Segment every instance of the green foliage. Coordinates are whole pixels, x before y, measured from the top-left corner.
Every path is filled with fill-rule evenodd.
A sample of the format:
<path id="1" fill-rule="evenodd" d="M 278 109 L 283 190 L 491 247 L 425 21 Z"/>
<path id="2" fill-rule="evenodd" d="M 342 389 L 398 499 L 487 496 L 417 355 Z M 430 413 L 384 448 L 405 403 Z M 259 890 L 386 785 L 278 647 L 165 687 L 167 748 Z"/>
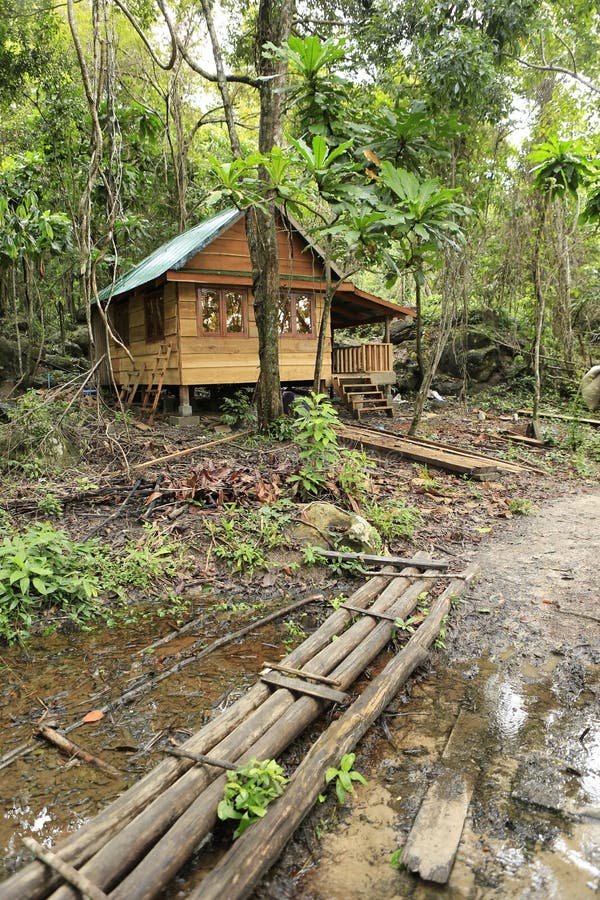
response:
<path id="1" fill-rule="evenodd" d="M 256 410 L 247 392 L 240 390 L 235 393 L 234 397 L 230 398 L 225 398 L 222 403 L 222 412 L 221 417 L 224 423 L 233 426 L 243 426 L 247 427 L 256 425 Z"/>
<path id="2" fill-rule="evenodd" d="M 300 642 L 304 641 L 306 639 L 307 635 L 306 631 L 297 623 L 291 619 L 285 622 L 285 627 L 288 633 L 288 637 L 283 642 L 285 649 L 289 652 Z"/>
<path id="3" fill-rule="evenodd" d="M 321 554 L 319 547 L 307 546 L 302 549 L 303 560 L 306 565 L 325 565 L 334 574 L 338 576 L 346 574 L 353 576 L 358 575 L 364 575 L 367 571 L 360 560 L 346 560 L 341 558 L 327 557 Z M 341 552 L 352 552 L 350 548 L 340 545 L 337 549 Z"/>
<path id="4" fill-rule="evenodd" d="M 354 764 L 356 757 L 356 753 L 348 753 L 343 756 L 340 762 L 339 768 L 333 767 L 329 767 L 326 771 L 325 782 L 328 786 L 334 780 L 336 794 L 338 801 L 342 806 L 345 802 L 348 794 L 354 791 L 353 782 L 357 782 L 366 786 L 367 781 L 359 772 L 353 769 Z"/>
<path id="5" fill-rule="evenodd" d="M 403 868 L 402 858 L 403 848 L 398 848 L 391 854 L 388 862 L 390 866 L 394 869 L 398 871 Z"/>
<path id="6" fill-rule="evenodd" d="M 42 515 L 51 518 L 60 518 L 63 513 L 63 508 L 61 502 L 52 493 L 48 493 L 47 495 L 39 500 L 37 504 L 37 511 Z"/>
<path id="7" fill-rule="evenodd" d="M 423 521 L 422 516 L 418 508 L 399 500 L 387 499 L 380 504 L 373 500 L 366 502 L 363 507 L 363 511 L 366 517 L 379 532 L 386 542 L 396 541 L 400 539 L 411 539 L 416 529 L 420 527 Z"/>
<path id="8" fill-rule="evenodd" d="M 270 505 L 264 504 L 257 508 L 243 508 L 234 503 L 225 505 L 222 515 L 217 519 L 205 522 L 205 527 L 215 545 L 215 555 L 229 563 L 233 572 L 247 572 L 251 577 L 257 568 L 267 567 L 266 553 L 271 549 L 282 546 L 285 540 L 284 533 L 293 516 L 294 503 L 286 498 L 282 498 Z"/>
<path id="9" fill-rule="evenodd" d="M 283 773 L 283 769 L 273 760 L 267 759 L 260 762 L 253 758 L 249 764 L 242 766 L 233 772 L 228 772 L 223 799 L 218 803 L 217 814 L 222 821 L 233 819 L 238 823 L 233 835 L 234 839 L 240 836 L 251 824 L 264 816 L 268 806 L 272 801 L 283 793 L 287 780 Z"/>
<path id="10" fill-rule="evenodd" d="M 436 649 L 445 649 L 446 645 L 445 642 L 446 636 L 447 616 L 444 616 L 441 623 L 439 632 L 434 644 Z"/>
<path id="11" fill-rule="evenodd" d="M 300 467 L 298 472 L 288 478 L 288 483 L 305 495 L 317 495 L 331 477 L 331 470 L 339 463 L 340 455 L 335 427 L 338 423 L 338 417 L 326 396 L 322 394 L 313 394 L 294 405 L 294 440 L 299 448 Z"/>
<path id="12" fill-rule="evenodd" d="M 31 477 L 47 474 L 60 469 L 68 458 L 70 446 L 67 436 L 67 431 L 75 422 L 75 413 L 71 412 L 67 417 L 63 419 L 64 403 L 48 401 L 43 395 L 36 391 L 30 390 L 18 398 L 10 412 L 10 422 L 0 424 L 0 469 L 16 469 Z"/>
<path id="13" fill-rule="evenodd" d="M 365 452 L 353 450 L 347 450 L 342 453 L 338 479 L 339 485 L 345 494 L 361 503 L 371 488 L 371 482 L 368 472 L 376 467 L 376 463 L 368 458 Z"/>
<path id="14" fill-rule="evenodd" d="M 103 595 L 114 592 L 123 597 L 124 588 L 131 586 L 147 588 L 166 575 L 174 575 L 178 569 L 175 557 L 176 548 L 162 537 L 155 529 L 149 528 L 139 545 L 128 544 L 121 555 L 115 554 L 95 540 L 75 542 L 64 531 L 55 529 L 50 523 L 36 524 L 21 531 L 10 528 L 0 545 L 0 637 L 10 643 L 27 638 L 36 620 L 42 617 L 58 617 L 87 628 L 92 620 L 99 617 L 114 625 L 113 614 L 103 601 Z"/>
<path id="15" fill-rule="evenodd" d="M 394 620 L 394 637 L 396 632 L 399 631 L 407 633 L 414 633 L 416 625 L 421 621 L 421 617 L 412 616 L 405 619 L 398 617 Z"/>
<path id="16" fill-rule="evenodd" d="M 536 189 L 546 192 L 551 196 L 569 194 L 576 196 L 581 188 L 597 175 L 597 166 L 591 162 L 589 150 L 581 140 L 565 141 L 552 137 L 548 140 L 535 146 L 529 156 L 530 162 L 534 164 L 532 170 Z"/>
<path id="17" fill-rule="evenodd" d="M 521 498 L 515 497 L 510 499 L 508 506 L 511 513 L 515 515 L 526 516 L 530 515 L 534 512 L 535 508 L 534 504 L 526 498 Z"/>

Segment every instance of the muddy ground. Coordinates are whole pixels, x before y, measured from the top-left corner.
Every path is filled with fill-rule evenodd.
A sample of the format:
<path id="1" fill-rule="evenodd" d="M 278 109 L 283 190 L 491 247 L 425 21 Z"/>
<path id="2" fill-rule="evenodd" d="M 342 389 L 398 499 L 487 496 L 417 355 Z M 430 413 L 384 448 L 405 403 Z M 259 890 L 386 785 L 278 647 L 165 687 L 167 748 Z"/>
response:
<path id="1" fill-rule="evenodd" d="M 587 897 L 600 889 L 600 821 L 580 811 L 600 808 L 600 655 L 597 562 L 600 552 L 598 469 L 588 462 L 575 465 L 555 446 L 543 451 L 509 445 L 500 433 L 513 418 L 457 406 L 428 414 L 423 436 L 523 460 L 541 470 L 477 483 L 390 457 L 378 458 L 373 480 L 380 497 L 397 496 L 418 507 L 424 519 L 412 539 L 389 546 L 394 554 L 422 550 L 451 559 L 454 572 L 476 558 L 482 574 L 449 624 L 444 643 L 359 747 L 356 765 L 369 780 L 348 806 L 340 809 L 330 800 L 313 812 L 256 894 L 261 898 L 434 897 Z M 182 618 L 201 617 L 200 630 L 148 656 L 142 650 L 176 625 L 172 612 L 160 619 L 154 598 L 131 598 L 151 611 L 128 628 L 34 636 L 24 648 L 0 648 L 2 755 L 31 740 L 42 716 L 61 727 L 186 655 L 199 634 L 206 642 L 259 617 L 272 608 L 320 589 L 326 598 L 353 591 L 363 580 L 321 570 L 289 567 L 300 558 L 293 550 L 273 556 L 268 570 L 237 576 L 215 557 L 202 525 L 204 514 L 217 515 L 229 481 L 237 485 L 239 503 L 257 503 L 257 490 L 279 490 L 290 467 L 290 446 L 252 446 L 240 441 L 143 472 L 150 489 L 115 521 L 107 522 L 124 495 L 110 497 L 109 485 L 128 478 L 97 441 L 97 452 L 66 479 L 13 487 L 11 516 L 35 518 L 35 497 L 73 485 L 82 474 L 107 488 L 107 502 L 79 500 L 65 504 L 63 525 L 76 537 L 105 522 L 100 538 L 116 544 L 141 531 L 142 515 L 188 547 L 188 565 L 172 588 L 188 599 Z M 181 741 L 250 685 L 264 662 L 284 654 L 291 637 L 286 618 L 168 679 L 133 704 L 79 730 L 72 737 L 120 769 L 123 778 L 111 779 L 91 767 L 70 763 L 37 739 L 34 752 L 1 771 L 0 845 L 3 850 L 3 878 L 23 862 L 20 835 L 31 833 L 47 845 L 88 818 L 160 760 L 169 741 Z M 389 865 L 390 853 L 402 846 L 427 788 L 443 770 L 440 758 L 462 709 L 475 714 L 481 751 L 474 795 L 449 886 L 436 889 Z M 217 437 L 215 416 L 206 418 L 200 430 L 173 429 L 161 422 L 152 432 L 131 430 L 112 438 L 133 463 Z M 194 862 L 166 895 L 184 898 L 202 871 Z M 325 603 L 296 616 L 295 623 L 309 633 L 331 608 Z M 173 489 L 166 502 L 149 511 L 148 496 L 159 481 Z M 203 483 L 207 489 L 188 507 L 189 486 Z M 386 430 L 405 431 L 406 420 L 381 421 Z M 289 766 L 304 752 L 300 742 L 290 750 Z"/>
<path id="2" fill-rule="evenodd" d="M 370 736 L 358 753 L 369 785 L 359 790 L 338 826 L 325 834 L 317 845 L 305 831 L 304 865 L 294 879 L 291 864 L 260 896 L 336 900 L 344 898 L 452 897 L 588 898 L 600 891 L 600 617 L 598 581 L 600 491 L 576 489 L 558 500 L 545 502 L 533 516 L 513 522 L 474 555 L 483 573 L 447 633 L 445 654 L 436 657 L 427 676 L 411 687 L 385 716 L 390 738 Z M 452 763 L 439 760 L 461 710 L 472 712 L 480 722 L 477 740 L 484 748 L 474 792 L 454 867 L 447 887 L 438 887 L 388 865 L 392 852 L 403 845 L 427 788 Z M 319 829 L 319 820 L 313 816 L 312 829 Z"/>

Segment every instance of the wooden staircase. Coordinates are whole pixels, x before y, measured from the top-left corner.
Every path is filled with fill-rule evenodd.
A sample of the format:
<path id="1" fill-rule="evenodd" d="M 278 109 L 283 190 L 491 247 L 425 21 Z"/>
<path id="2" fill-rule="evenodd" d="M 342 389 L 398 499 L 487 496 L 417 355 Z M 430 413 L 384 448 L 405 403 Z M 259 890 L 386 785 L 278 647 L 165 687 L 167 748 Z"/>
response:
<path id="1" fill-rule="evenodd" d="M 335 392 L 356 419 L 360 420 L 365 413 L 385 413 L 388 417 L 393 418 L 394 412 L 393 408 L 381 390 L 369 375 L 334 375 L 332 381 Z"/>

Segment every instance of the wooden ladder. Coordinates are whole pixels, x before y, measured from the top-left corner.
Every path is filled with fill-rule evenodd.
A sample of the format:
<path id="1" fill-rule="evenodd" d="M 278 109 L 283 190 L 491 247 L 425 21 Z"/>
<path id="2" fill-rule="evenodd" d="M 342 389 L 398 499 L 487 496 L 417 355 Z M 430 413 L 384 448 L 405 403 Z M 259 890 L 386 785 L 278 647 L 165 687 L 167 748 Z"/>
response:
<path id="1" fill-rule="evenodd" d="M 119 394 L 119 400 L 121 404 L 124 404 L 126 409 L 130 409 L 136 393 L 139 387 L 145 368 L 145 366 L 124 375 L 125 380 L 121 386 Z"/>
<path id="2" fill-rule="evenodd" d="M 172 346 L 170 342 L 165 344 L 161 344 L 159 352 L 155 358 L 154 366 L 144 391 L 139 420 L 143 421 L 145 413 L 148 414 L 148 425 L 152 425 L 163 385 L 171 353 Z"/>

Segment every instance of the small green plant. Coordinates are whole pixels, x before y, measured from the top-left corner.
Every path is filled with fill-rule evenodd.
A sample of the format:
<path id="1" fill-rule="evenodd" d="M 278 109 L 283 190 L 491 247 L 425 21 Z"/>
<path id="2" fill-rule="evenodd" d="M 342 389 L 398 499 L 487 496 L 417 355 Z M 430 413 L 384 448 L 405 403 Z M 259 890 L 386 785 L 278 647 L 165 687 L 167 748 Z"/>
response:
<path id="1" fill-rule="evenodd" d="M 296 473 L 288 477 L 288 483 L 296 490 L 306 495 L 317 495 L 331 478 L 331 470 L 339 463 L 340 455 L 335 427 L 338 423 L 338 416 L 325 394 L 313 394 L 294 405 L 294 440 L 299 448 L 300 467 Z"/>
<path id="2" fill-rule="evenodd" d="M 284 646 L 289 653 L 297 643 L 306 639 L 307 635 L 306 631 L 299 625 L 295 621 L 290 619 L 285 622 L 285 627 L 288 633 L 288 637 L 282 641 Z"/>
<path id="3" fill-rule="evenodd" d="M 60 518 L 63 513 L 63 507 L 59 500 L 52 493 L 48 493 L 47 495 L 39 500 L 37 504 L 37 510 L 40 514 L 49 518 Z"/>
<path id="4" fill-rule="evenodd" d="M 343 756 L 340 762 L 339 768 L 334 767 L 330 767 L 326 770 L 325 781 L 328 786 L 334 780 L 336 795 L 338 800 L 341 805 L 345 803 L 348 793 L 354 791 L 353 782 L 357 782 L 366 786 L 367 781 L 359 772 L 353 769 L 354 763 L 357 755 L 353 753 L 348 753 Z"/>
<path id="5" fill-rule="evenodd" d="M 396 632 L 414 633 L 416 625 L 422 620 L 422 616 L 413 616 L 406 619 L 399 617 L 395 619 L 393 624 L 394 628 L 394 632 L 393 636 L 395 636 Z"/>
<path id="6" fill-rule="evenodd" d="M 287 780 L 282 769 L 274 760 L 268 759 L 259 762 L 253 758 L 248 765 L 242 766 L 233 772 L 228 772 L 223 798 L 218 805 L 217 814 L 222 821 L 232 819 L 239 822 L 233 834 L 234 839 L 240 836 L 251 824 L 264 816 L 268 806 L 272 801 L 283 793 Z"/>
<path id="7" fill-rule="evenodd" d="M 371 482 L 368 472 L 375 467 L 375 463 L 367 457 L 364 452 L 352 450 L 342 451 L 341 458 L 341 464 L 338 477 L 339 485 L 346 495 L 362 503 L 371 487 Z"/>
<path id="8" fill-rule="evenodd" d="M 365 516 L 380 533 L 387 543 L 401 539 L 411 539 L 416 529 L 422 525 L 423 519 L 418 508 L 397 500 L 386 500 L 379 504 L 375 501 L 366 502 L 363 508 Z"/>
<path id="9" fill-rule="evenodd" d="M 441 622 L 440 629 L 437 637 L 435 641 L 435 645 L 436 649 L 445 649 L 446 645 L 445 642 L 446 636 L 447 616 L 444 616 Z"/>
<path id="10" fill-rule="evenodd" d="M 334 610 L 338 610 L 342 604 L 348 602 L 348 597 L 344 593 L 340 593 L 340 594 L 336 596 L 329 599 L 329 603 Z"/>
<path id="11" fill-rule="evenodd" d="M 516 498 L 509 499 L 508 507 L 511 513 L 515 515 L 526 516 L 530 515 L 534 512 L 535 508 L 534 504 L 527 499 L 514 497 Z"/>
<path id="12" fill-rule="evenodd" d="M 236 392 L 234 396 L 223 400 L 221 410 L 221 418 L 224 423 L 231 426 L 241 426 L 250 427 L 256 424 L 256 412 L 250 397 L 245 391 L 241 390 Z"/>
<path id="13" fill-rule="evenodd" d="M 284 442 L 293 440 L 295 432 L 293 419 L 288 416 L 282 416 L 269 424 L 268 429 L 268 436 L 271 441 Z"/>
<path id="14" fill-rule="evenodd" d="M 414 467 L 422 487 L 426 490 L 440 489 L 440 484 L 438 480 L 430 474 L 426 465 L 419 464 L 415 464 Z"/>
<path id="15" fill-rule="evenodd" d="M 402 858 L 403 848 L 399 848 L 390 855 L 389 861 L 389 865 L 394 869 L 398 871 L 404 868 L 404 864 L 402 862 Z"/>

